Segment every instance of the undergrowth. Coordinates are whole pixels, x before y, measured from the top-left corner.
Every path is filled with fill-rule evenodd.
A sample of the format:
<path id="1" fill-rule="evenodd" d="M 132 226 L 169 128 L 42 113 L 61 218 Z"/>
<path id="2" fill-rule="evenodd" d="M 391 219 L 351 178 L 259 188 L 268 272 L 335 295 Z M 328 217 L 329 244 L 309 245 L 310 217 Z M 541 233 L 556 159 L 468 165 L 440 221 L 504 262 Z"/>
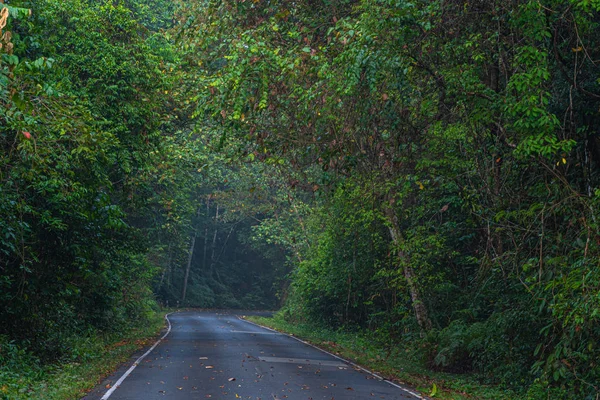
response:
<path id="1" fill-rule="evenodd" d="M 147 315 L 146 322 L 129 329 L 109 334 L 102 334 L 91 331 L 86 334 L 74 336 L 68 340 L 69 352 L 59 361 L 46 365 L 21 346 L 0 335 L 0 399 L 5 400 L 37 399 L 44 400 L 64 400 L 79 399 L 133 354 L 137 350 L 151 344 L 164 325 L 164 312 L 155 311 Z"/>
<path id="2" fill-rule="evenodd" d="M 453 400 L 481 399 L 508 400 L 524 399 L 524 397 L 511 390 L 495 386 L 483 385 L 474 375 L 466 374 L 454 374 L 432 371 L 425 366 L 425 362 L 421 359 L 419 350 L 398 345 L 392 347 L 383 345 L 373 334 L 362 332 L 350 332 L 342 330 L 334 330 L 308 323 L 287 322 L 281 314 L 277 314 L 272 318 L 249 316 L 247 319 L 258 324 L 291 334 L 373 371 L 395 382 L 416 388 L 422 394 L 434 398 Z"/>

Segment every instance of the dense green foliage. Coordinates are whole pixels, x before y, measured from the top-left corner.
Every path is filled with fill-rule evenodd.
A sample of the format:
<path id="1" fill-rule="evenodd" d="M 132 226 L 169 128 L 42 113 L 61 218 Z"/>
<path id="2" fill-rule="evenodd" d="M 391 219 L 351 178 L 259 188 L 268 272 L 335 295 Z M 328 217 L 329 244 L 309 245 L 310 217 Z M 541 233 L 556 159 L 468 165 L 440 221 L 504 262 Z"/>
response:
<path id="1" fill-rule="evenodd" d="M 377 331 L 382 341 L 419 349 L 422 358 L 434 369 L 476 373 L 484 380 L 519 387 L 532 398 L 594 398 L 600 390 L 598 338 L 600 334 L 600 291 L 598 204 L 600 50 L 597 1 L 332 0 L 328 1 L 204 1 L 187 5 L 181 27 L 182 46 L 200 66 L 193 95 L 201 121 L 222 126 L 228 138 L 245 143 L 239 152 L 249 160 L 262 160 L 287 174 L 292 210 L 285 218 L 264 220 L 254 231 L 286 248 L 293 275 L 284 313 L 291 320 L 313 319 L 330 326 Z"/>
<path id="2" fill-rule="evenodd" d="M 28 340 L 32 351 L 44 358 L 54 358 L 69 354 L 69 337 L 84 332 L 89 328 L 106 329 L 143 316 L 149 305 L 148 283 L 154 273 L 144 256 L 147 233 L 134 227 L 132 220 L 146 218 L 144 210 L 136 207 L 136 191 L 149 190 L 150 178 L 147 172 L 150 161 L 146 156 L 157 143 L 162 103 L 159 94 L 166 82 L 159 69 L 160 59 L 150 45 L 150 34 L 138 35 L 139 26 L 132 22 L 129 9 L 108 3 L 87 7 L 78 1 L 68 2 L 35 2 L 30 10 L 8 18 L 12 45 L 5 44 L 2 59 L 4 73 L 1 141 L 2 145 L 0 250 L 2 258 L 0 333 L 11 339 Z"/>
<path id="3" fill-rule="evenodd" d="M 199 262 L 192 266 L 186 305 L 225 307 L 274 307 L 277 279 L 269 261 L 257 252 L 237 234 L 252 229 L 247 214 L 229 218 L 214 218 L 214 207 L 219 205 L 218 192 L 224 192 L 222 178 L 233 166 L 226 166 L 228 156 L 211 148 L 216 132 L 203 135 L 191 129 L 189 100 L 184 96 L 186 64 L 167 30 L 173 25 L 176 3 L 156 0 L 116 1 L 66 0 L 61 2 L 40 0 L 1 2 L 0 83 L 0 398 L 29 398 L 54 365 L 97 362 L 94 352 L 135 327 L 147 325 L 159 300 L 174 305 L 181 301 L 190 235 L 206 231 L 215 236 L 209 265 L 214 276 L 205 283 Z M 100 364 L 95 373 L 107 371 Z M 222 200 L 221 216 L 227 206 Z"/>
<path id="4" fill-rule="evenodd" d="M 400 348 L 434 370 L 474 374 L 483 382 L 511 386 L 528 398 L 594 398 L 600 390 L 600 267 L 600 215 L 600 131 L 600 3 L 596 0 L 345 0 L 168 2 L 164 0 L 88 1 L 20 0 L 1 5 L 0 111 L 0 376 L 22 366 L 80 359 L 79 341 L 144 323 L 156 303 L 187 306 L 271 308 L 282 302 L 285 319 L 359 332 L 392 351 Z"/>

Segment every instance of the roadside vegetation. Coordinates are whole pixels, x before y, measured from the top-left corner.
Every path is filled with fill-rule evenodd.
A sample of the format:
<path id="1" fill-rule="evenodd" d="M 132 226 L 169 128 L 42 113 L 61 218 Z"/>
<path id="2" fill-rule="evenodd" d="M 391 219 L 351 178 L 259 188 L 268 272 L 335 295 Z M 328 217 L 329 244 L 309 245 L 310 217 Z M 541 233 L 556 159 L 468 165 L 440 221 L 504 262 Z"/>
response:
<path id="1" fill-rule="evenodd" d="M 29 399 L 52 400 L 79 399 L 98 384 L 102 378 L 113 372 L 123 363 L 129 360 L 133 353 L 152 344 L 157 338 L 158 334 L 164 327 L 164 311 L 154 311 L 145 318 L 144 323 L 132 324 L 137 326 L 101 335 L 95 334 L 79 335 L 63 340 L 68 347 L 59 362 L 42 364 L 35 354 L 26 351 L 9 342 L 0 342 L 2 349 L 2 364 L 0 370 L 0 399 Z"/>
<path id="2" fill-rule="evenodd" d="M 282 323 L 320 328 L 344 338 L 370 338 L 389 352 L 392 361 L 400 348 L 421 368 L 483 385 L 502 387 L 525 399 L 596 399 L 600 389 L 600 266 L 600 131 L 600 3 L 596 0 L 356 0 L 292 1 L 40 0 L 0 2 L 0 371 L 13 386 L 0 389 L 17 397 L 45 379 L 49 369 L 71 364 L 94 348 L 136 327 L 150 326 L 158 303 L 170 306 L 281 309 Z M 19 381 L 14 375 L 21 366 L 31 374 Z"/>
<path id="3" fill-rule="evenodd" d="M 289 187 L 285 209 L 273 213 L 254 228 L 255 235 L 285 248 L 291 272 L 282 312 L 288 324 L 315 324 L 330 330 L 372 335 L 392 349 L 415 351 L 429 370 L 475 376 L 480 383 L 513 388 L 519 399 L 596 399 L 600 389 L 600 301 L 599 162 L 600 34 L 598 1 L 513 0 L 505 1 L 338 0 L 334 1 L 228 2 L 207 1 L 187 4 L 181 37 L 199 67 L 195 85 L 197 114 L 226 130 L 226 140 L 246 143 L 243 153 L 249 162 L 259 160 L 283 172 Z"/>
<path id="4" fill-rule="evenodd" d="M 329 352 L 355 363 L 373 372 L 386 379 L 416 390 L 426 396 L 438 399 L 466 400 L 472 399 L 509 400 L 523 400 L 523 396 L 504 386 L 482 384 L 481 380 L 471 374 L 460 374 L 435 371 L 428 367 L 423 358 L 423 353 L 413 346 L 403 347 L 397 343 L 386 342 L 374 332 L 365 330 L 357 331 L 341 329 L 337 330 L 308 322 L 300 323 L 286 321 L 283 313 L 278 313 L 273 318 L 249 316 L 243 318 L 260 325 L 264 326 L 292 335 Z"/>
<path id="5" fill-rule="evenodd" d="M 0 318 L 0 399 L 56 398 L 75 399 L 142 344 L 133 342 L 155 336 L 159 304 L 225 307 L 273 307 L 275 303 L 274 269 L 259 253 L 246 251 L 231 226 L 247 231 L 250 223 L 227 220 L 227 213 L 215 206 L 216 192 L 229 168 L 225 155 L 208 148 L 208 139 L 192 126 L 184 97 L 183 58 L 168 30 L 174 25 L 176 4 L 169 1 L 19 0 L 0 3 Z M 190 238 L 196 234 L 211 238 L 198 239 L 197 258 L 189 258 Z M 211 270 L 212 274 L 203 273 L 199 264 Z M 211 139 L 219 133 L 210 131 Z"/>

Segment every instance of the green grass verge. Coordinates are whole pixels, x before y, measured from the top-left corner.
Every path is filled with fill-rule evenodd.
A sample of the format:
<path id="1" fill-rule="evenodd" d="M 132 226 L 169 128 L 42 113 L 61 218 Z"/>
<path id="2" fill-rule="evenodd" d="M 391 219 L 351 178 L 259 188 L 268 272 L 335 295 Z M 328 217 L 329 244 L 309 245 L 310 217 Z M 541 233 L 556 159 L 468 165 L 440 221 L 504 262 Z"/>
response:
<path id="1" fill-rule="evenodd" d="M 379 374 L 392 381 L 414 388 L 424 395 L 435 399 L 458 400 L 488 399 L 501 400 L 516 400 L 522 397 L 511 391 L 497 387 L 481 385 L 474 376 L 434 372 L 428 369 L 408 354 L 412 350 L 396 348 L 392 351 L 383 348 L 366 335 L 362 334 L 335 331 L 309 324 L 287 322 L 277 313 L 273 318 L 251 316 L 245 317 L 250 321 L 296 336 L 318 347 L 340 356 Z"/>
<path id="2" fill-rule="evenodd" d="M 106 336 L 91 336 L 80 338 L 74 343 L 77 356 L 75 361 L 46 366 L 22 365 L 19 371 L 0 370 L 0 399 L 5 400 L 37 399 L 44 400 L 72 400 L 79 399 L 127 360 L 138 350 L 154 343 L 165 323 L 164 319 L 165 311 L 151 313 L 148 322 L 119 334 L 114 334 Z"/>

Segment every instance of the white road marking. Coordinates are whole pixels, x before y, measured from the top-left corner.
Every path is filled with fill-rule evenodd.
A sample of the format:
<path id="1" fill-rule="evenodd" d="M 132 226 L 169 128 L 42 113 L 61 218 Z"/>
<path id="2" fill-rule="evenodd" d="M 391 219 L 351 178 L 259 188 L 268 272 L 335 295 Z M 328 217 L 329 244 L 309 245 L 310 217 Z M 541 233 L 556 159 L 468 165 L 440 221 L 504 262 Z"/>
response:
<path id="1" fill-rule="evenodd" d="M 348 367 L 348 365 L 344 363 L 337 361 L 318 360 L 302 359 L 291 358 L 279 357 L 257 357 L 260 361 L 276 363 L 287 363 L 309 365 L 321 366 L 342 367 Z"/>
<path id="2" fill-rule="evenodd" d="M 237 316 L 240 320 L 262 328 L 270 331 L 279 333 L 287 336 L 316 349 L 346 363 L 371 375 L 378 379 L 387 383 L 403 391 L 412 395 L 419 399 L 423 400 L 427 400 L 427 398 L 422 396 L 419 394 L 396 383 L 386 379 L 371 371 L 351 361 L 345 359 L 339 356 L 322 349 L 314 345 L 296 337 L 291 335 L 280 332 L 268 327 L 246 320 L 239 316 Z"/>
<path id="3" fill-rule="evenodd" d="M 165 315 L 165 319 L 167 320 L 168 326 L 167 332 L 146 352 L 136 360 L 133 364 L 119 379 L 104 395 L 100 400 L 107 400 L 113 393 L 131 373 L 147 355 L 151 353 L 164 338 L 170 333 L 171 329 L 171 324 L 168 316 L 170 313 Z"/>

